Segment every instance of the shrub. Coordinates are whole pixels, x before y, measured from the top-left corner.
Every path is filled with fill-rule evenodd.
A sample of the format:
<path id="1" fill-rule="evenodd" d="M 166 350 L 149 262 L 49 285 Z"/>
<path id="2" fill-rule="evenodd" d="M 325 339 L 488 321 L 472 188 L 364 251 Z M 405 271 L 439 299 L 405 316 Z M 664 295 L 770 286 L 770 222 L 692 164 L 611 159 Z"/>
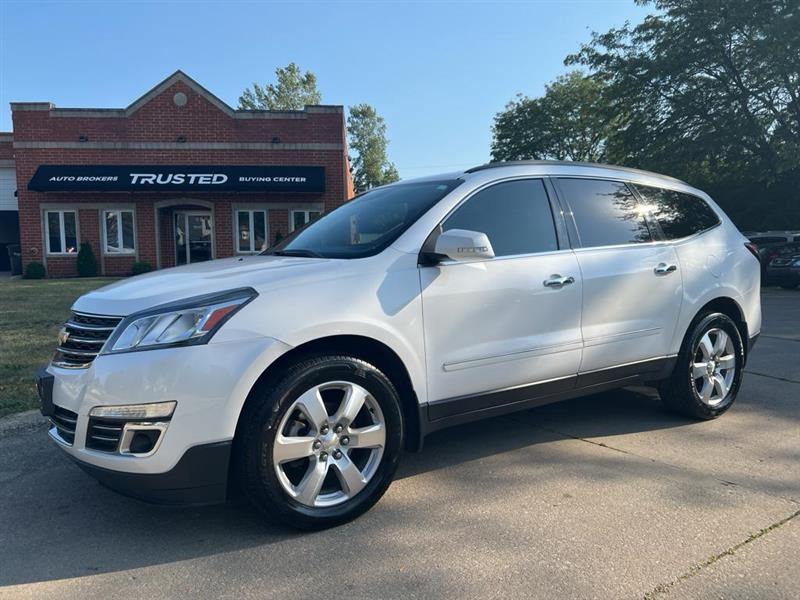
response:
<path id="1" fill-rule="evenodd" d="M 77 267 L 78 275 L 82 277 L 93 277 L 97 275 L 98 271 L 98 264 L 90 243 L 88 242 L 84 242 L 80 244 L 80 248 L 77 257 Z"/>
<path id="2" fill-rule="evenodd" d="M 134 263 L 132 267 L 132 275 L 137 275 L 146 273 L 152 271 L 153 269 L 152 265 L 148 262 L 144 261 L 140 261 Z"/>
<path id="3" fill-rule="evenodd" d="M 274 239 L 273 245 L 277 245 L 283 238 L 283 236 L 280 230 L 277 230 L 275 234 Z"/>
<path id="4" fill-rule="evenodd" d="M 45 268 L 43 264 L 38 262 L 31 262 L 26 265 L 24 276 L 25 279 L 43 279 L 46 274 Z"/>

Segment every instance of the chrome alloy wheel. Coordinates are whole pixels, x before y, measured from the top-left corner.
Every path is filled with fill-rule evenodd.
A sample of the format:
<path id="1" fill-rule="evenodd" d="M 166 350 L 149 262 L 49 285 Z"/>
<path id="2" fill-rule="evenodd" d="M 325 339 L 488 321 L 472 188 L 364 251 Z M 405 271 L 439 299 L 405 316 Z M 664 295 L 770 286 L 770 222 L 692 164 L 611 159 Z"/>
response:
<path id="1" fill-rule="evenodd" d="M 734 344 L 729 334 L 719 328 L 713 328 L 706 332 L 700 339 L 695 349 L 693 363 L 691 367 L 691 375 L 696 393 L 703 403 L 712 407 L 719 405 L 727 396 L 735 377 L 736 369 L 736 353 Z"/>
<path id="2" fill-rule="evenodd" d="M 349 381 L 333 381 L 318 385 L 304 392 L 292 405 L 281 420 L 273 445 L 273 460 L 278 480 L 286 493 L 300 503 L 310 507 L 326 507 L 338 505 L 352 498 L 366 486 L 378 470 L 386 441 L 386 423 L 379 404 L 365 388 Z"/>

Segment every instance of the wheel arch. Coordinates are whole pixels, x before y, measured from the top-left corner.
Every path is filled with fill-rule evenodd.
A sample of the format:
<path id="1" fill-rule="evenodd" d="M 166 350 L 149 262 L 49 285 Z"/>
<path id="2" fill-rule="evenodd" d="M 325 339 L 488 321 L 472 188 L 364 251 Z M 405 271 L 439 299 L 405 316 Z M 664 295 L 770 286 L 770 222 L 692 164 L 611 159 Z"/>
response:
<path id="1" fill-rule="evenodd" d="M 748 327 L 742 308 L 736 300 L 728 296 L 719 296 L 709 301 L 699 309 L 692 320 L 693 325 L 697 318 L 701 314 L 709 312 L 718 312 L 724 314 L 733 320 L 737 327 L 740 333 L 745 354 L 745 364 L 747 360 L 749 334 Z"/>
<path id="2" fill-rule="evenodd" d="M 239 427 L 250 403 L 254 401 L 260 391 L 296 361 L 313 356 L 325 354 L 347 354 L 366 361 L 378 368 L 390 379 L 397 389 L 400 399 L 405 429 L 405 449 L 417 452 L 422 446 L 422 426 L 420 416 L 419 403 L 409 371 L 398 354 L 383 342 L 363 335 L 342 334 L 313 339 L 292 348 L 273 361 L 261 374 L 252 386 L 241 409 L 237 423 L 235 439 L 238 438 Z"/>

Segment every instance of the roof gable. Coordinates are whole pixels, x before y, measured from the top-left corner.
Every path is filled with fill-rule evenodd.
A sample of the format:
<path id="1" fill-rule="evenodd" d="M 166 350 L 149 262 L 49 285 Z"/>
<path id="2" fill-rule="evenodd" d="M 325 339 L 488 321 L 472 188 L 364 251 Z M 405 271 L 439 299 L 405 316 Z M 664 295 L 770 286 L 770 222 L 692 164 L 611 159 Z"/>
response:
<path id="1" fill-rule="evenodd" d="M 106 108 L 58 108 L 50 102 L 11 102 L 12 111 L 48 111 L 54 116 L 120 117 L 129 117 L 179 82 L 186 86 L 205 100 L 231 118 L 244 119 L 279 119 L 304 118 L 310 113 L 335 113 L 344 114 L 343 105 L 307 105 L 301 110 L 290 110 L 286 111 L 235 109 L 208 90 L 181 70 L 177 70 L 171 75 L 159 83 L 134 101 L 124 109 Z"/>
<path id="2" fill-rule="evenodd" d="M 179 69 L 155 86 L 137 99 L 124 109 L 125 116 L 129 116 L 174 85 L 178 82 L 182 82 L 195 92 L 227 115 L 233 117 L 236 111 L 226 103 Z"/>

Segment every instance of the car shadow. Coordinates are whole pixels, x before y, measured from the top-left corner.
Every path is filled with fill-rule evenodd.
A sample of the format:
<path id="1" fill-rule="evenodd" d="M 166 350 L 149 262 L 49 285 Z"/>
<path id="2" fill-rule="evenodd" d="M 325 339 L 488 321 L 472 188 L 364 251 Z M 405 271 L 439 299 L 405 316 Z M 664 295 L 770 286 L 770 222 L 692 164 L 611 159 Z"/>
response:
<path id="1" fill-rule="evenodd" d="M 126 498 L 99 486 L 45 439 L 44 431 L 17 437 L 18 447 L 0 447 L 0 473 L 5 474 L 0 495 L 0 512 L 4 517 L 0 533 L 0 586 L 109 573 L 238 551 L 255 546 L 280 545 L 303 536 L 327 536 L 330 532 L 303 534 L 267 522 L 240 499 L 235 498 L 226 505 L 198 508 L 157 507 Z M 613 435 L 684 426 L 692 422 L 662 411 L 655 395 L 635 388 L 566 401 L 438 432 L 428 438 L 422 453 L 405 455 L 396 478 L 401 481 L 431 471 L 559 439 Z M 560 433 L 559 424 L 568 422 L 570 435 Z M 14 466 L 12 456 L 30 457 Z"/>

